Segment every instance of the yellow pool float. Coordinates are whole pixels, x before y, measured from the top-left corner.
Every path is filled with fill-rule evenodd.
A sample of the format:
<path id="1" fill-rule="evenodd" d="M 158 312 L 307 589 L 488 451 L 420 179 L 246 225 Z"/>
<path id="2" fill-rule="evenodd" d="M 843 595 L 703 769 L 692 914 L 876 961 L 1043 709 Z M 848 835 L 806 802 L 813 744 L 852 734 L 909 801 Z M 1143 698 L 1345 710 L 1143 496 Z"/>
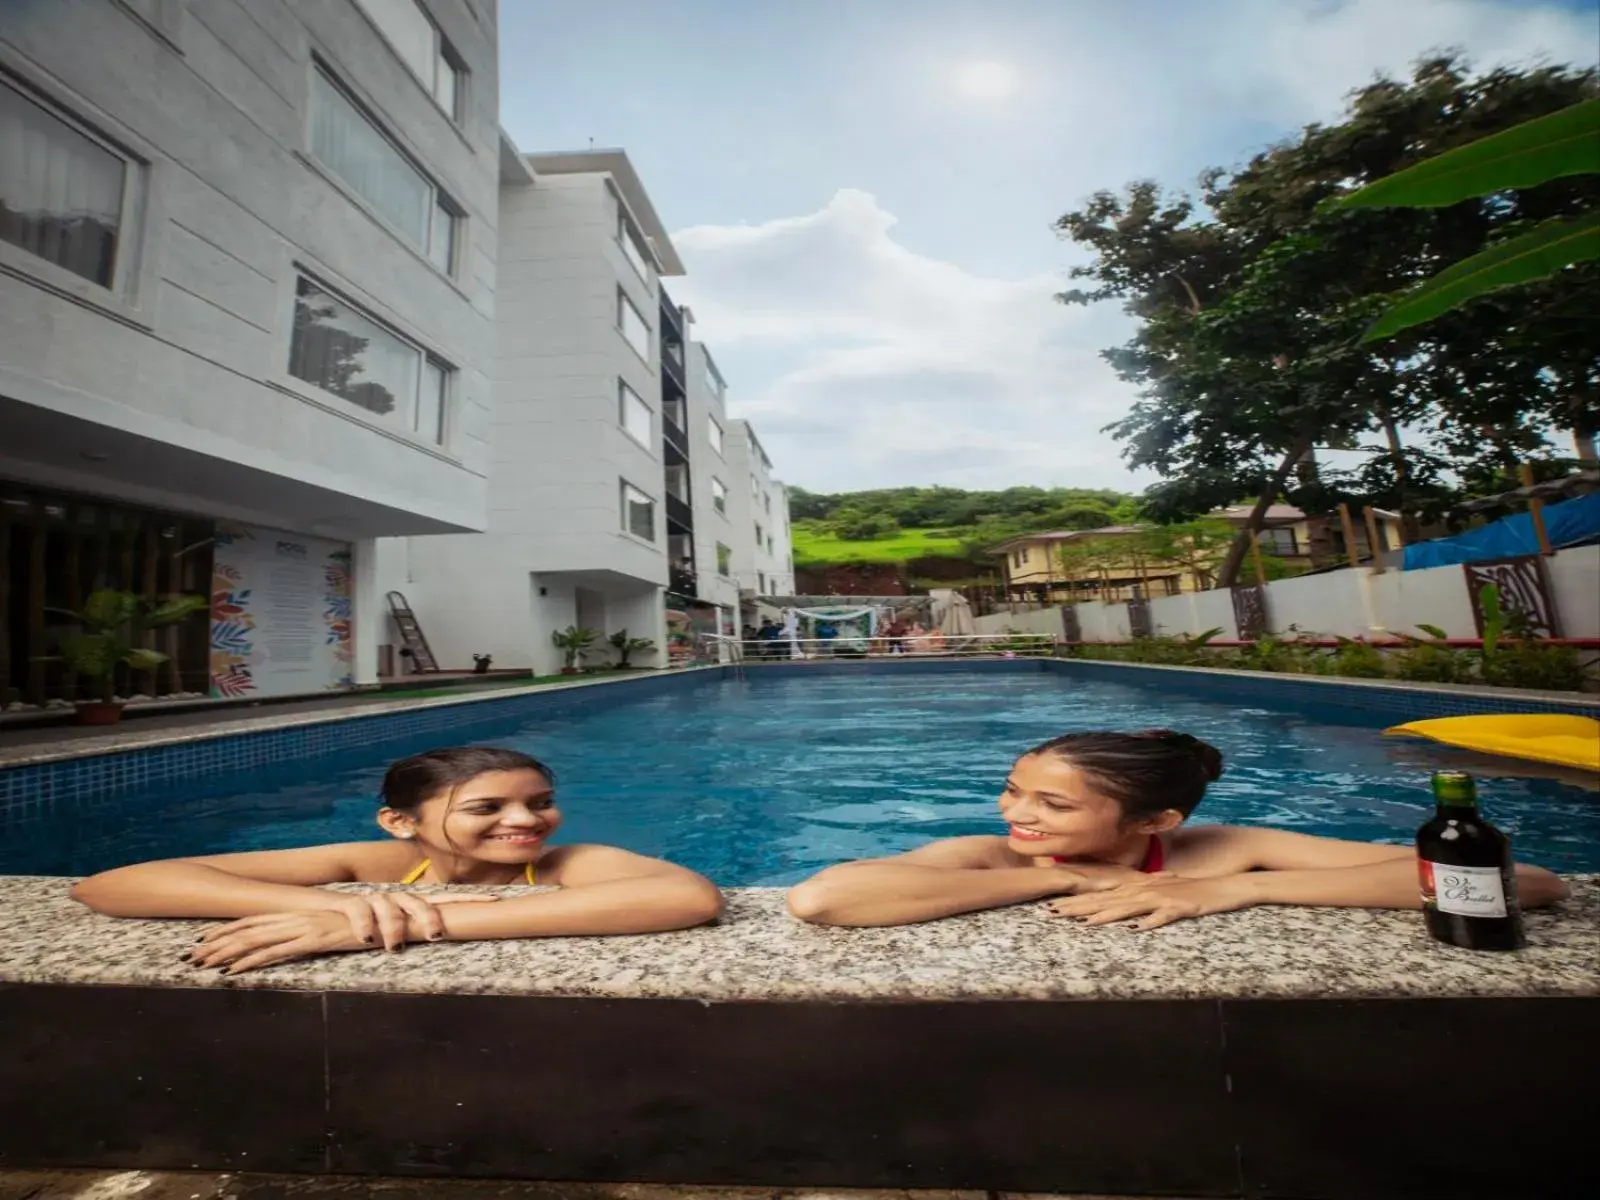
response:
<path id="1" fill-rule="evenodd" d="M 1450 717 L 1410 722 L 1386 729 L 1385 734 L 1412 735 L 1471 750 L 1600 773 L 1600 721 L 1584 716 L 1549 714 L 1516 714 Z"/>

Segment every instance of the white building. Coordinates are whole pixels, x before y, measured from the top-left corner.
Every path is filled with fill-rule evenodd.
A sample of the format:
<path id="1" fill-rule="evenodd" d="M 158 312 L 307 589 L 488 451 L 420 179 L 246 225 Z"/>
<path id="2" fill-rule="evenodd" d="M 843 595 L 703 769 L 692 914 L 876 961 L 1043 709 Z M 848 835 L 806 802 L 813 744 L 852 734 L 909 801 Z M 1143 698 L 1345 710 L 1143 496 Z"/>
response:
<path id="1" fill-rule="evenodd" d="M 738 478 L 729 460 L 728 431 L 730 424 L 725 405 L 726 385 L 706 345 L 691 340 L 688 358 L 688 436 L 694 456 L 693 513 L 697 598 L 719 609 L 718 626 L 722 632 L 737 633 L 740 602 L 739 586 L 734 569 L 734 548 L 737 542 L 730 482 Z"/>
<path id="2" fill-rule="evenodd" d="M 9 689 L 33 696 L 73 685 L 25 665 L 44 648 L 37 600 L 71 606 L 97 583 L 143 592 L 233 590 L 239 603 L 185 639 L 173 668 L 134 687 L 244 694 L 310 690 L 373 679 L 384 625 L 374 562 L 376 537 L 483 529 L 487 522 L 497 194 L 503 155 L 498 122 L 495 0 L 53 0 L 4 6 L 0 60 L 0 512 L 36 575 L 53 565 L 39 592 L 13 581 L 0 631 L 24 629 L 20 646 L 0 635 L 0 701 Z M 513 469 L 502 489 L 531 486 Z"/>
<path id="3" fill-rule="evenodd" d="M 772 463 L 748 420 L 732 419 L 728 422 L 725 439 L 728 466 L 733 478 L 729 483 L 729 515 L 732 525 L 732 570 L 741 592 L 749 596 L 786 596 L 794 594 L 793 566 L 787 493 L 782 483 L 774 477 Z"/>
<path id="4" fill-rule="evenodd" d="M 399 576 L 442 664 L 465 665 L 473 654 L 490 654 L 495 666 L 556 671 L 563 661 L 551 633 L 572 625 L 593 629 L 603 638 L 588 662 L 605 661 L 604 638 L 622 632 L 654 642 L 657 650 L 633 657 L 636 666 L 664 662 L 666 591 L 671 581 L 669 546 L 685 580 L 693 580 L 687 458 L 692 452 L 662 406 L 683 406 L 683 339 L 680 313 L 660 291 L 659 276 L 683 273 L 674 249 L 627 156 L 620 150 L 524 155 L 522 174 L 501 190 L 488 520 L 483 536 L 409 538 L 384 571 Z"/>

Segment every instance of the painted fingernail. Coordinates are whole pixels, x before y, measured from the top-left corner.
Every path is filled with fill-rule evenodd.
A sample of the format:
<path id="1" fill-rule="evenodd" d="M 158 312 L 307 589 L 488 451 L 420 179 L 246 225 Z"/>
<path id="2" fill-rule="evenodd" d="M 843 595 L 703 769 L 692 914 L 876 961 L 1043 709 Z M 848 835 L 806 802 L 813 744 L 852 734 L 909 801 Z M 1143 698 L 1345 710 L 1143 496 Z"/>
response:
<path id="1" fill-rule="evenodd" d="M 373 945 L 376 941 L 375 937 L 369 935 L 362 938 L 363 944 L 369 945 Z"/>
<path id="2" fill-rule="evenodd" d="M 427 935 L 430 941 L 435 941 L 440 940 L 443 936 L 443 932 L 432 932 Z"/>
<path id="3" fill-rule="evenodd" d="M 203 934 L 194 939 L 194 944 L 199 944 L 205 940 L 205 935 Z"/>

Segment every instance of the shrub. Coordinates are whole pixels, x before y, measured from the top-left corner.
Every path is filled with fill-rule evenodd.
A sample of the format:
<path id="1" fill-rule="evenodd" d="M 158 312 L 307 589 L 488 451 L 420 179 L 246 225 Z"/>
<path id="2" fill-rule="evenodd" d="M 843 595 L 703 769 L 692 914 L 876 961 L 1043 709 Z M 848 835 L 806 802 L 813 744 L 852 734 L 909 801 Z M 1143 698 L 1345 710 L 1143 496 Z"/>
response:
<path id="1" fill-rule="evenodd" d="M 1458 683 L 1470 682 L 1472 678 L 1472 661 L 1470 656 L 1434 642 L 1412 640 L 1408 647 L 1397 656 L 1397 674 L 1402 679 L 1419 682 Z"/>
<path id="2" fill-rule="evenodd" d="M 1341 676 L 1361 678 L 1383 678 L 1387 673 L 1382 653 L 1373 646 L 1365 642 L 1341 638 L 1339 648 L 1331 655 L 1322 660 L 1327 665 L 1329 673 Z"/>
<path id="3" fill-rule="evenodd" d="M 1578 691 L 1584 688 L 1585 673 L 1576 652 L 1568 647 L 1542 645 L 1520 641 L 1507 644 L 1503 642 L 1494 653 L 1485 655 L 1480 663 L 1483 680 L 1496 686 L 1544 690 Z"/>

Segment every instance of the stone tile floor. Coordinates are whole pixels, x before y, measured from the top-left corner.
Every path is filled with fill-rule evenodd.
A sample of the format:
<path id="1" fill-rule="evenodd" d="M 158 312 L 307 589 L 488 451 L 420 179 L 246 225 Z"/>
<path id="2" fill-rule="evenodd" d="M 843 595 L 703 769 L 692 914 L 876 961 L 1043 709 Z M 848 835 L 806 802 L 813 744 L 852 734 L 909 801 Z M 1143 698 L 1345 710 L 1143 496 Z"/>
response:
<path id="1" fill-rule="evenodd" d="M 1000 1192 L 988 1190 L 719 1187 L 684 1185 L 578 1183 L 274 1175 L 196 1172 L 94 1171 L 0 1171 L 0 1200 L 1099 1200 L 1093 1196 Z"/>

